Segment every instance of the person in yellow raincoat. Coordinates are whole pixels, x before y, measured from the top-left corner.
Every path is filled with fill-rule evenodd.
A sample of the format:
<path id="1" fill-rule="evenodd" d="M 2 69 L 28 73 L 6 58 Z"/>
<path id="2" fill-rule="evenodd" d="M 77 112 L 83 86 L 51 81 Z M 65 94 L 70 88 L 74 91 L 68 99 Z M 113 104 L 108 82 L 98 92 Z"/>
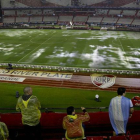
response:
<path id="1" fill-rule="evenodd" d="M 67 140 L 82 140 L 84 137 L 84 130 L 82 124 L 82 122 L 88 121 L 90 118 L 88 113 L 87 113 L 85 108 L 83 107 L 80 108 L 83 110 L 84 114 L 85 115 L 75 114 L 75 110 L 73 106 L 71 106 L 67 108 L 67 117 L 66 115 L 63 119 L 63 128 L 67 130 L 66 131 L 65 136 Z"/>
<path id="2" fill-rule="evenodd" d="M 22 122 L 24 126 L 26 137 L 26 139 L 32 140 L 33 138 L 33 140 L 38 139 L 36 140 L 41 140 L 41 136 L 40 123 L 41 113 L 39 109 L 41 108 L 40 102 L 39 101 L 36 96 L 32 95 L 32 88 L 30 87 L 25 87 L 24 90 L 24 94 L 18 98 L 17 105 L 16 104 L 16 109 L 17 111 L 21 111 L 22 117 Z M 34 132 L 35 137 L 35 139 L 32 135 Z"/>
<path id="3" fill-rule="evenodd" d="M 7 140 L 7 139 L 9 136 L 9 132 L 7 127 L 5 123 L 1 122 L 0 123 L 0 140 Z M 1 116 L 0 118 L 1 120 Z"/>

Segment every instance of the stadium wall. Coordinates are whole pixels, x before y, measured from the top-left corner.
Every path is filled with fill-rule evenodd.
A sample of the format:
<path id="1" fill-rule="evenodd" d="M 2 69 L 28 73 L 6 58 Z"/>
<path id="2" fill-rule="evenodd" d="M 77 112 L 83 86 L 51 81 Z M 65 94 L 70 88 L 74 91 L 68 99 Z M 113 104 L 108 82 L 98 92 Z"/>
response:
<path id="1" fill-rule="evenodd" d="M 134 26 L 135 20 L 134 22 L 135 18 L 139 19 L 140 15 L 140 10 L 111 10 L 95 9 L 95 11 L 85 11 L 81 10 L 77 11 L 67 11 L 67 12 L 63 10 L 62 11 L 58 11 L 54 9 L 19 9 L 17 10 L 2 10 L 3 23 L 21 23 L 26 21 L 27 22 L 31 22 L 33 21 L 35 23 L 40 22 L 38 23 L 45 22 L 53 22 L 57 23 L 59 21 L 64 21 L 65 23 L 65 17 L 69 15 L 69 17 L 71 16 L 72 21 L 75 22 L 80 22 L 87 23 L 85 22 L 92 23 L 106 23 L 113 24 L 117 23 L 122 24 L 127 24 L 131 25 L 133 23 Z M 135 25 L 140 25 L 139 22 L 135 22 L 138 23 Z M 31 20 L 24 20 L 28 18 Z M 17 17 L 17 21 L 16 19 Z M 23 21 L 22 19 L 23 17 Z M 11 22 L 10 21 L 11 18 Z M 92 14 L 93 13 L 95 14 Z"/>
<path id="2" fill-rule="evenodd" d="M 86 135 L 91 136 L 96 136 L 101 135 L 99 136 L 106 135 L 112 135 L 112 130 L 113 132 L 109 118 L 109 116 L 108 112 L 97 112 L 95 113 L 89 113 L 90 117 L 90 119 L 89 121 L 84 123 L 85 125 Z M 56 137 L 59 138 L 65 137 L 64 135 L 65 133 L 62 127 L 62 125 L 63 117 L 66 116 L 66 113 L 59 113 L 49 112 L 47 113 L 42 113 L 41 122 L 42 132 L 43 134 L 41 135 L 46 136 L 52 138 Z M 13 132 L 14 130 L 18 132 L 19 134 L 19 136 L 23 134 L 24 133 L 21 118 L 21 114 L 19 113 L 13 113 L 9 114 L 0 114 L 1 117 L 1 121 L 7 124 L 9 130 Z M 127 130 L 129 130 L 131 134 L 136 134 L 140 133 L 140 129 L 139 124 L 140 126 L 140 119 L 139 121 L 140 115 L 140 111 L 135 111 L 132 116 L 133 117 L 129 119 Z"/>

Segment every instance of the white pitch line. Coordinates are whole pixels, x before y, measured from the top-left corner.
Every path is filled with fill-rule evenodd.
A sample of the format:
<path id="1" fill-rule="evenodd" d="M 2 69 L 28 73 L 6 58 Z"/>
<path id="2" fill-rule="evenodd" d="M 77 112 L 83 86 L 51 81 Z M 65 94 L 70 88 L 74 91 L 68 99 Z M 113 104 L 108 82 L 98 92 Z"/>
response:
<path id="1" fill-rule="evenodd" d="M 119 38 L 118 39 L 121 45 L 121 47 L 123 51 L 124 52 L 125 52 L 122 44 Z M 127 61 L 128 64 L 129 60 L 128 59 L 125 55 L 125 57 Z"/>
<path id="2" fill-rule="evenodd" d="M 114 43 L 115 38 L 113 41 L 112 39 L 112 44 L 119 46 L 121 46 L 121 43 L 120 45 L 116 43 Z"/>
<path id="3" fill-rule="evenodd" d="M 43 44 L 45 44 L 43 43 L 51 39 L 53 35 L 55 32 L 54 32 L 51 34 L 52 36 L 46 40 L 33 50 L 26 55 L 17 62 L 19 62 L 25 58 L 26 57 L 37 49 Z"/>
<path id="4" fill-rule="evenodd" d="M 30 39 L 31 44 L 32 43 L 40 44 L 42 43 L 38 43 L 31 41 L 34 39 L 38 37 L 38 35 Z M 48 33 L 47 36 L 48 36 L 51 31 L 48 31 L 50 32 L 46 32 Z M 54 30 L 54 32 L 55 32 L 55 31 Z"/>

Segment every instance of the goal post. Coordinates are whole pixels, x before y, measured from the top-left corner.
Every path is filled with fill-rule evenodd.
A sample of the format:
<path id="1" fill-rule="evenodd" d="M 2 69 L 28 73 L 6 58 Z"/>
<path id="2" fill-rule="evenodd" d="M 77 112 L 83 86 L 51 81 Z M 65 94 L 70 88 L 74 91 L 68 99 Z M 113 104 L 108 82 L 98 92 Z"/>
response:
<path id="1" fill-rule="evenodd" d="M 106 27 L 101 27 L 100 31 L 107 31 L 108 28 Z"/>

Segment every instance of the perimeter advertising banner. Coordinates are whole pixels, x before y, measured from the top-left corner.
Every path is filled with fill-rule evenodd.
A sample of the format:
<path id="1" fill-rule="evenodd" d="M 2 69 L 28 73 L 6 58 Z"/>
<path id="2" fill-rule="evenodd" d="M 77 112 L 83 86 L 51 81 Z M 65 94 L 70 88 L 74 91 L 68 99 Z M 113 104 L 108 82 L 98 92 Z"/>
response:
<path id="1" fill-rule="evenodd" d="M 54 78 L 58 79 L 56 78 L 63 79 L 71 79 L 73 74 L 71 73 L 65 73 L 61 72 L 63 73 L 57 72 L 50 72 L 40 71 L 36 71 L 22 70 L 12 70 L 0 69 L 0 74 L 9 75 L 24 76 L 38 77 L 49 78 Z"/>
<path id="2" fill-rule="evenodd" d="M 15 82 L 23 82 L 26 78 L 19 77 L 15 77 L 5 76 L 0 76 L 0 81 L 4 81 Z"/>

